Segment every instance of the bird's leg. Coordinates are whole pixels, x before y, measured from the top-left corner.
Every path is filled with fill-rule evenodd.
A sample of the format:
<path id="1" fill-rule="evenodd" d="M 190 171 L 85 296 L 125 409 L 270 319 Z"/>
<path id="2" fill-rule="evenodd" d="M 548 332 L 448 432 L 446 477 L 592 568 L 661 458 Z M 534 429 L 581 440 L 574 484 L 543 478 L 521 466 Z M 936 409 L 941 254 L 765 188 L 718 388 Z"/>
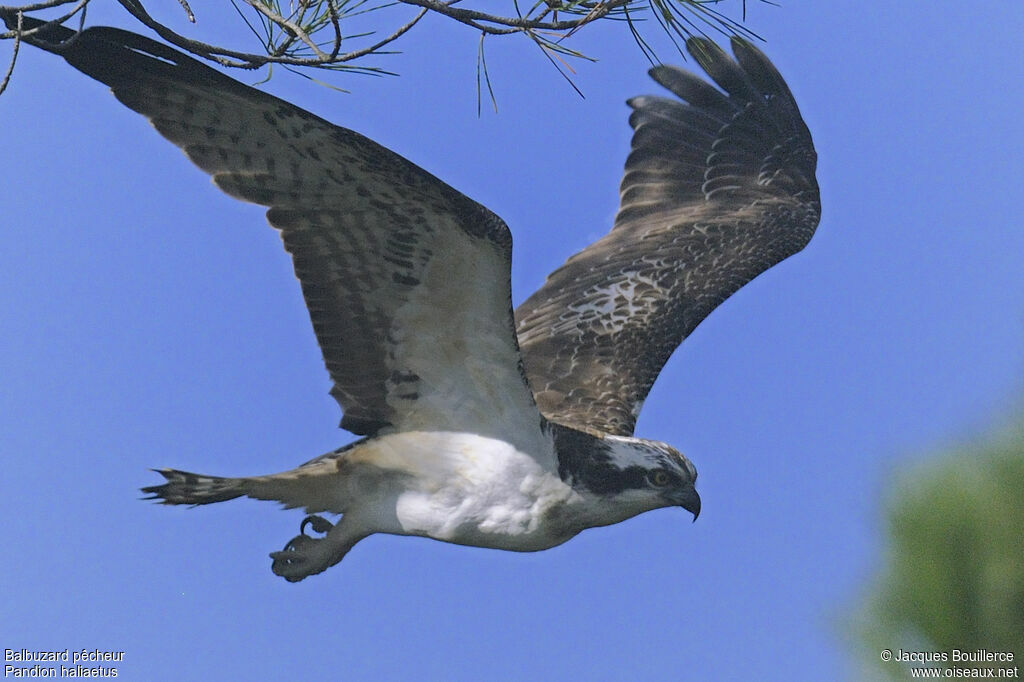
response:
<path id="1" fill-rule="evenodd" d="M 300 527 L 300 534 L 289 541 L 282 551 L 271 552 L 270 556 L 273 560 L 272 571 L 290 582 L 297 582 L 308 576 L 319 573 L 341 561 L 354 544 L 366 535 L 354 532 L 345 523 L 345 517 L 336 525 L 319 516 L 311 515 L 302 520 Z M 304 533 L 307 523 L 315 533 L 324 533 L 323 537 L 315 538 Z"/>

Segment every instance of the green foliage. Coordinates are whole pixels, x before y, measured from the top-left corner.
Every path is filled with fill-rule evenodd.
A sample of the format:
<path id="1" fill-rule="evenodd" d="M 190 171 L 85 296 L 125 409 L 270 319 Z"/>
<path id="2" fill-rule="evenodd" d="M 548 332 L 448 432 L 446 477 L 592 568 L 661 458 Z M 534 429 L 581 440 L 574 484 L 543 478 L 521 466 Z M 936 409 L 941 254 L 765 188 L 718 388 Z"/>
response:
<path id="1" fill-rule="evenodd" d="M 939 652 L 988 650 L 1015 653 L 1015 662 L 1005 665 L 1024 667 L 1024 455 L 1024 417 L 1019 423 L 991 442 L 950 453 L 912 467 L 897 480 L 887 505 L 886 528 L 889 539 L 885 571 L 876 581 L 857 627 L 872 660 L 878 662 L 882 649 Z M 890 664 L 887 671 L 896 679 L 907 679 L 906 664 Z M 988 666 L 1002 667 L 997 663 L 955 664 L 949 660 L 943 667 Z"/>

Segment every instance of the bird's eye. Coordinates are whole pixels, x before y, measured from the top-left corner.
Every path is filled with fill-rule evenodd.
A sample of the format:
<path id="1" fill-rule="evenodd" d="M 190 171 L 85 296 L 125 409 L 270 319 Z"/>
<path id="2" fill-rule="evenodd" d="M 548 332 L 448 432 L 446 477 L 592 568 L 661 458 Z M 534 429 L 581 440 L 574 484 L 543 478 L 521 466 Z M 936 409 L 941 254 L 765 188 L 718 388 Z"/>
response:
<path id="1" fill-rule="evenodd" d="M 649 476 L 649 480 L 654 486 L 661 487 L 667 486 L 670 482 L 671 478 L 668 473 L 662 470 L 657 470 L 650 473 Z"/>

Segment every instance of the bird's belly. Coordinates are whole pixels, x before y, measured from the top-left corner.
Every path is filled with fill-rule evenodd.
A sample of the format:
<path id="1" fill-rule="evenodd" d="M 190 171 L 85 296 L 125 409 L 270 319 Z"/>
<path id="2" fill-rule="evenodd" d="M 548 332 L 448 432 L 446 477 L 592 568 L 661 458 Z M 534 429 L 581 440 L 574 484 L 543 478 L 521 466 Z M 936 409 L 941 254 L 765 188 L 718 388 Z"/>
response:
<path id="1" fill-rule="evenodd" d="M 478 514 L 466 513 L 466 509 L 450 508 L 450 513 L 426 518 L 420 512 L 424 501 L 406 499 L 400 507 L 399 515 L 406 534 L 423 536 L 450 543 L 485 548 L 524 552 L 540 551 L 563 543 L 575 535 L 579 530 L 545 523 L 544 515 L 536 515 L 526 510 L 490 509 Z M 439 509 L 430 501 L 426 501 L 433 511 Z"/>
<path id="2" fill-rule="evenodd" d="M 409 465 L 415 472 L 395 499 L 395 515 L 402 534 L 425 536 L 452 543 L 517 551 L 536 551 L 560 544 L 579 532 L 559 521 L 567 517 L 562 511 L 567 505 L 572 506 L 576 496 L 572 488 L 559 478 L 552 453 L 524 453 L 509 443 L 472 434 L 447 434 L 435 439 L 429 452 L 421 450 L 421 457 Z M 418 449 L 426 443 L 420 441 Z"/>

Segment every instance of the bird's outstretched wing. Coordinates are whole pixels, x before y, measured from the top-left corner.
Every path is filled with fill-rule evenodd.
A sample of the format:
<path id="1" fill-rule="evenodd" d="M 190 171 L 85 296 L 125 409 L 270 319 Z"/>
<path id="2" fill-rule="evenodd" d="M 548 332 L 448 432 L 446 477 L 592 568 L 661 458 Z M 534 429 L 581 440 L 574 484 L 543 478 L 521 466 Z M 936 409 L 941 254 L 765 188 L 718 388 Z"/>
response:
<path id="1" fill-rule="evenodd" d="M 510 289 L 511 236 L 501 219 L 409 161 L 357 133 L 333 125 L 282 100 L 246 86 L 162 44 L 123 30 L 95 26 L 78 34 L 56 25 L 30 38 L 33 43 L 63 56 L 73 67 L 110 86 L 120 102 L 147 117 L 162 135 L 178 146 L 230 196 L 269 207 L 268 220 L 279 232 L 292 259 L 343 417 L 341 426 L 360 435 L 387 429 L 470 430 L 516 442 L 528 424 L 536 434 L 542 421 L 522 372 L 514 329 Z"/>
<path id="2" fill-rule="evenodd" d="M 815 173 L 816 155 L 808 129 L 783 78 L 765 56 L 745 40 L 732 39 L 735 61 L 709 39 L 689 39 L 688 51 L 721 89 L 675 67 L 653 67 L 651 77 L 683 101 L 647 95 L 629 100 L 634 135 L 622 182 L 620 207 L 611 233 L 574 256 L 549 276 L 545 284 L 516 310 L 517 328 L 525 366 L 540 410 L 553 422 L 630 436 L 641 406 L 662 367 L 679 344 L 716 306 L 760 273 L 803 248 L 811 238 L 821 214 Z"/>

